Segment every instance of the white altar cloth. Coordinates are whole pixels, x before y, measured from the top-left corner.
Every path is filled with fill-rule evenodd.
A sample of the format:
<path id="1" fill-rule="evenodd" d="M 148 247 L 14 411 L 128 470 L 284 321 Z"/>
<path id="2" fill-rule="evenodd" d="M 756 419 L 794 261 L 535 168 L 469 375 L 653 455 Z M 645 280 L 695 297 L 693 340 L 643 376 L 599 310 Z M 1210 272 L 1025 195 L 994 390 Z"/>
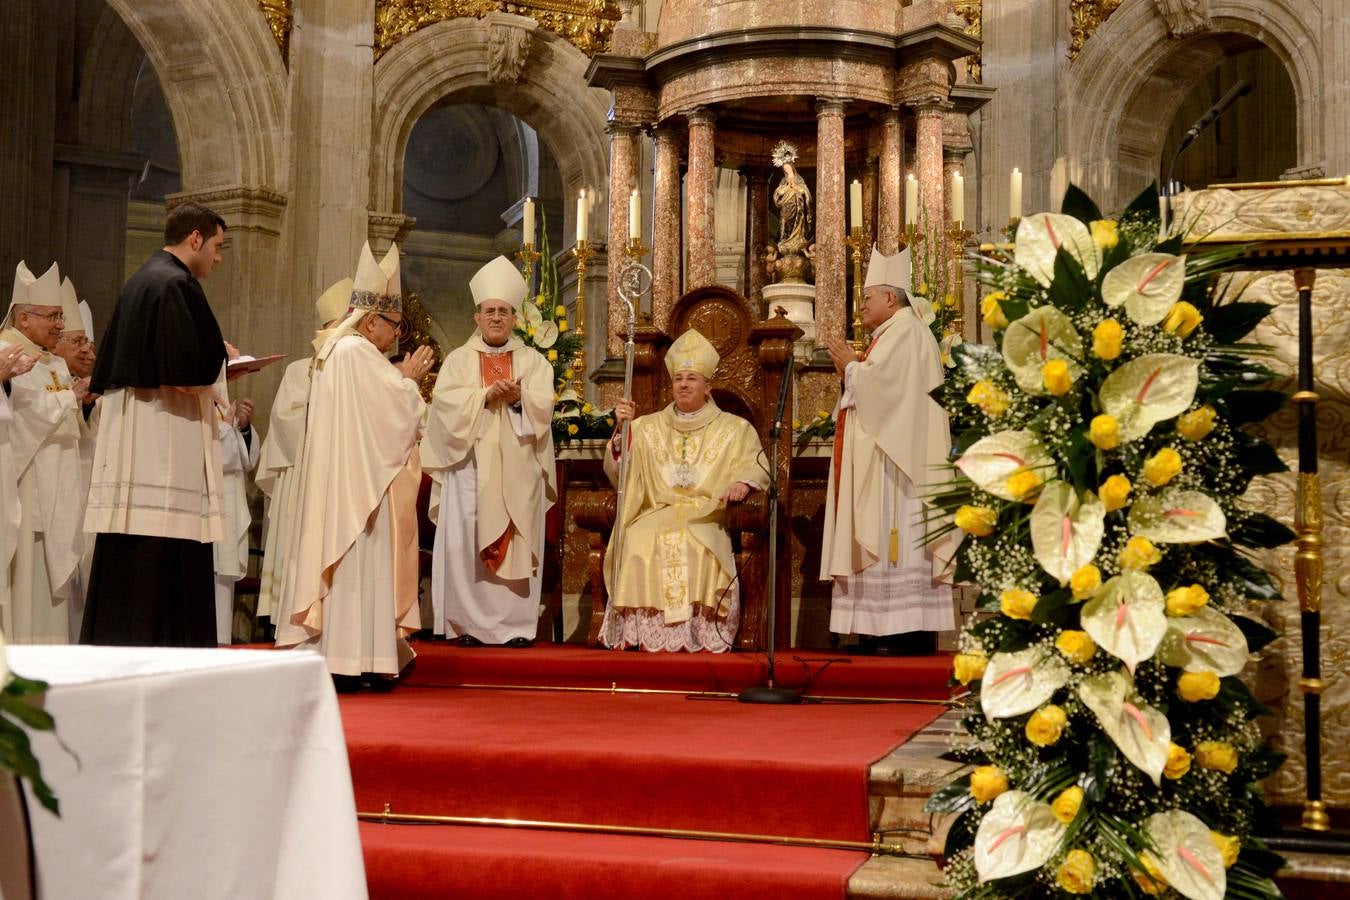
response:
<path id="1" fill-rule="evenodd" d="M 48 900 L 110 898 L 193 900 L 274 898 L 364 900 L 367 895 L 346 747 L 332 682 L 321 655 L 303 652 L 86 646 L 9 646 L 8 662 L 15 673 L 49 682 L 45 707 L 56 719 L 56 733 L 32 734 L 44 776 L 60 798 L 62 817 L 57 820 L 29 796 L 41 896 Z"/>

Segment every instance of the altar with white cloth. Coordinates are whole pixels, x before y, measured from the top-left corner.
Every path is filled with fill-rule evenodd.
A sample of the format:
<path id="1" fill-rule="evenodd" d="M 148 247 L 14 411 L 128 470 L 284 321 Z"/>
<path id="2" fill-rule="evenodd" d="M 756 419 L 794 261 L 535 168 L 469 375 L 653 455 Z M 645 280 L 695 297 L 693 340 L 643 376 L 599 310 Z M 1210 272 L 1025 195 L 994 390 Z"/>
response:
<path id="1" fill-rule="evenodd" d="M 33 749 L 62 806 L 59 820 L 28 796 L 41 897 L 62 898 L 366 898 L 367 891 L 345 743 L 334 690 L 322 656 L 306 652 L 86 646 L 10 646 L 9 666 L 20 675 L 49 682 L 44 706 L 56 719 L 56 732 L 32 733 Z"/>

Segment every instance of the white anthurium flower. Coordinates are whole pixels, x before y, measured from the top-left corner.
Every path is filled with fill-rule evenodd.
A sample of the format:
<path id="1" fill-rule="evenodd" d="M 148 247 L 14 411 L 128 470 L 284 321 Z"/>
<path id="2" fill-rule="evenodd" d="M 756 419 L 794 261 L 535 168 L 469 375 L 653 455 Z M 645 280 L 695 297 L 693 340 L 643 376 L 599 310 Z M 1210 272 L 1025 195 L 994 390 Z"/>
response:
<path id="1" fill-rule="evenodd" d="M 1035 432 L 1023 430 L 1012 430 L 991 434 L 971 445 L 954 465 L 984 491 L 1006 500 L 1021 499 L 1008 490 L 1007 484 L 1009 477 L 1025 469 L 1036 471 L 1044 480 L 1054 472 L 1053 460 Z"/>
<path id="2" fill-rule="evenodd" d="M 1143 828 L 1151 839 L 1154 849 L 1144 853 L 1158 869 L 1172 888 L 1189 900 L 1222 900 L 1226 892 L 1226 873 L 1221 852 L 1212 840 L 1210 828 L 1196 816 L 1183 810 L 1175 809 L 1153 815 L 1144 821 Z"/>
<path id="3" fill-rule="evenodd" d="M 1014 260 L 1043 286 L 1049 286 L 1053 279 L 1055 258 L 1061 246 L 1082 265 L 1089 279 L 1095 279 L 1101 264 L 1100 250 L 1092 238 L 1088 226 L 1071 216 L 1051 213 L 1038 213 L 1020 220 L 1015 239 Z"/>
<path id="4" fill-rule="evenodd" d="M 910 295 L 909 300 L 911 306 L 924 324 L 929 325 L 935 320 L 936 316 L 935 305 L 928 297 L 920 295 Z"/>
<path id="5" fill-rule="evenodd" d="M 557 404 L 561 404 L 570 402 L 578 404 L 582 402 L 574 387 L 573 388 L 570 384 L 559 393 Z"/>
<path id="6" fill-rule="evenodd" d="M 1135 323 L 1148 326 L 1159 324 L 1182 295 L 1185 279 L 1185 257 L 1162 253 L 1146 253 L 1126 260 L 1112 269 L 1104 276 L 1102 284 L 1102 298 L 1108 307 L 1124 306 L 1127 314 Z"/>
<path id="7" fill-rule="evenodd" d="M 559 336 L 558 324 L 550 320 L 537 325 L 534 333 L 533 342 L 536 347 L 546 350 L 554 346 Z"/>
<path id="8" fill-rule="evenodd" d="M 2 690 L 14 679 L 7 663 L 6 646 L 3 632 L 0 632 L 0 690 Z"/>
<path id="9" fill-rule="evenodd" d="M 533 327 L 537 329 L 544 319 L 538 305 L 531 303 L 523 303 L 517 312 L 516 327 L 522 331 L 528 331 L 529 328 Z"/>
<path id="10" fill-rule="evenodd" d="M 1131 506 L 1128 519 L 1131 534 L 1145 537 L 1155 543 L 1195 543 L 1222 538 L 1226 535 L 1226 516 L 1217 503 L 1203 492 L 1180 489 L 1167 489 L 1156 495 L 1137 498 Z"/>
<path id="11" fill-rule="evenodd" d="M 1167 630 L 1164 593 L 1156 580 L 1144 572 L 1128 570 L 1106 581 L 1093 598 L 1085 603 L 1080 614 L 1081 626 L 1103 650 L 1122 660 L 1132 673 L 1137 665 L 1153 656 Z"/>
<path id="12" fill-rule="evenodd" d="M 1059 655 L 1033 646 L 1025 650 L 1009 653 L 995 653 L 990 657 L 981 681 L 981 708 L 986 717 L 992 719 L 1006 718 L 1029 712 L 1039 707 L 1068 682 L 1070 672 L 1067 665 Z"/>
<path id="13" fill-rule="evenodd" d="M 1162 712 L 1143 703 L 1134 692 L 1133 679 L 1127 673 L 1118 670 L 1085 678 L 1078 687 L 1079 698 L 1096 716 L 1103 730 L 1112 740 L 1127 760 L 1149 776 L 1155 785 L 1159 785 L 1167 761 L 1171 734 L 1169 721 Z"/>
<path id="14" fill-rule="evenodd" d="M 1199 360 L 1173 354 L 1149 354 L 1125 363 L 1109 374 L 1098 391 L 1103 411 L 1117 419 L 1122 439 L 1127 442 L 1145 436 L 1156 423 L 1178 416 L 1191 406 L 1198 386 L 1199 374 Z"/>
<path id="15" fill-rule="evenodd" d="M 1078 361 L 1083 355 L 1081 337 L 1068 316 L 1057 308 L 1048 305 L 1035 308 L 1009 325 L 1004 336 L 1002 352 L 1005 361 L 1022 391 L 1040 396 L 1046 393 L 1042 369 L 1047 361 L 1054 359 L 1064 359 L 1068 365 L 1071 376 L 1076 380 L 1082 375 L 1082 368 Z"/>
<path id="16" fill-rule="evenodd" d="M 578 418 L 582 415 L 578 406 L 571 406 L 563 409 L 557 409 L 554 414 L 555 418 L 565 419 L 574 418 Z"/>
<path id="17" fill-rule="evenodd" d="M 1106 509 L 1094 494 L 1088 491 L 1081 500 L 1072 485 L 1062 481 L 1056 481 L 1044 487 L 1031 513 L 1030 528 L 1035 557 L 1043 569 L 1062 585 L 1067 584 L 1074 572 L 1094 559 L 1099 549 L 1104 533 Z"/>
<path id="18" fill-rule="evenodd" d="M 956 332 L 945 334 L 939 345 L 940 349 L 940 357 L 944 366 L 950 368 L 955 367 L 955 361 L 952 355 L 954 348 L 964 342 L 961 334 Z"/>
<path id="19" fill-rule="evenodd" d="M 982 819 L 974 841 L 974 863 L 981 883 L 1039 869 L 1058 851 L 1066 827 L 1056 819 L 1049 804 L 1036 801 L 1033 795 L 1023 791 L 1006 791 L 998 796 Z"/>
<path id="20" fill-rule="evenodd" d="M 1249 660 L 1249 649 L 1245 635 L 1225 613 L 1204 605 L 1189 616 L 1168 618 L 1168 628 L 1157 652 L 1159 660 L 1169 666 L 1177 667 L 1189 672 L 1211 672 L 1220 677 L 1238 675 Z"/>

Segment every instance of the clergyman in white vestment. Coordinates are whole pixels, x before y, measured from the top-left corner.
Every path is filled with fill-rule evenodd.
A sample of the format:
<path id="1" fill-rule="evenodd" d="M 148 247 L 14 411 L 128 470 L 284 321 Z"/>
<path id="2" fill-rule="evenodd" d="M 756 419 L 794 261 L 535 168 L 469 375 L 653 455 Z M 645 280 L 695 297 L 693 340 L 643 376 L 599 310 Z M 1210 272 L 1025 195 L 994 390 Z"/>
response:
<path id="1" fill-rule="evenodd" d="M 11 437 L 14 418 L 6 386 L 14 377 L 30 370 L 37 358 L 24 354 L 21 344 L 13 344 L 0 348 L 0 631 L 10 634 L 11 564 L 16 548 L 18 532 L 21 521 L 21 512 L 18 495 L 17 476 L 14 467 Z"/>
<path id="2" fill-rule="evenodd" d="M 233 406 L 233 415 L 223 413 L 218 426 L 222 465 L 222 508 L 224 524 L 224 538 L 213 545 L 214 561 L 217 637 L 219 644 L 229 646 L 232 642 L 235 584 L 247 573 L 249 558 L 249 540 L 251 521 L 247 490 L 248 475 L 258 463 L 260 443 L 251 428 L 253 405 L 251 400 L 241 398 Z"/>

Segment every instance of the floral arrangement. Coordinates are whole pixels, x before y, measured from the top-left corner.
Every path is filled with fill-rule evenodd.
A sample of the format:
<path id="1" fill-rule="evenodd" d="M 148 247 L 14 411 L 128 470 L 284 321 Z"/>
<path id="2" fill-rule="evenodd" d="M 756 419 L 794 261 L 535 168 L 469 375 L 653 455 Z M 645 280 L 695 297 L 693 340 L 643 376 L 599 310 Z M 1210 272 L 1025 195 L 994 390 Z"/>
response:
<path id="1" fill-rule="evenodd" d="M 956 556 L 956 578 L 976 584 L 984 616 L 962 632 L 954 679 L 970 687 L 972 706 L 962 725 L 970 738 L 954 752 L 975 768 L 929 798 L 929 811 L 957 814 L 946 839 L 947 880 L 962 898 L 1064 896 L 1278 897 L 1271 876 L 1281 862 L 1253 835 L 1264 808 L 1255 784 L 1276 770 L 1283 758 L 1264 746 L 1254 720 L 1264 710 L 1238 676 L 1251 654 L 1277 636 L 1243 611 L 1252 600 L 1278 600 L 1280 592 L 1244 550 L 1279 546 L 1295 537 L 1288 527 L 1238 502 L 1252 477 L 1286 469 L 1272 449 L 1240 428 L 1280 408 L 1285 395 L 1264 386 L 1276 375 L 1259 361 L 1264 348 L 1242 341 L 1272 307 L 1231 297 L 1216 276 L 1231 268 L 1239 252 L 1184 253 L 1181 236 L 1159 237 L 1156 191 L 1146 191 L 1116 220 L 1105 219 L 1088 196 L 1071 186 L 1060 214 L 1039 213 L 1020 221 L 1011 258 L 982 259 L 983 315 L 998 345 L 957 344 L 952 351 L 955 367 L 933 396 L 952 414 L 954 477 L 933 499 L 956 524 L 932 528 L 930 538 L 958 526 L 968 534 Z"/>
<path id="2" fill-rule="evenodd" d="M 836 423 L 829 411 L 819 409 L 814 417 L 804 422 L 798 419 L 793 420 L 793 429 L 796 440 L 802 442 L 819 439 L 828 439 L 833 437 L 836 429 Z"/>
<path id="3" fill-rule="evenodd" d="M 924 232 L 915 244 L 922 242 L 928 246 L 942 248 L 943 252 L 916 254 L 913 258 L 922 265 L 912 269 L 911 295 L 927 304 L 927 310 L 920 306 L 916 307 L 938 343 L 943 364 L 947 369 L 954 365 L 952 349 L 962 342 L 961 331 L 962 311 L 958 302 L 954 275 L 949 266 L 949 256 L 946 251 L 949 240 L 942 230 L 928 225 L 928 218 L 923 216 Z"/>
<path id="4" fill-rule="evenodd" d="M 52 813 L 59 815 L 59 805 L 57 797 L 42 777 L 40 763 L 33 754 L 26 728 L 36 730 L 54 730 L 55 722 L 51 715 L 37 703 L 49 686 L 44 682 L 24 678 L 9 670 L 7 663 L 3 634 L 0 634 L 0 771 L 9 771 L 19 779 L 28 780 L 38 801 Z"/>
<path id="5" fill-rule="evenodd" d="M 573 385 L 576 375 L 574 367 L 578 352 L 582 349 L 583 339 L 570 330 L 566 306 L 562 303 L 556 264 L 550 251 L 546 217 L 539 232 L 542 236 L 540 251 L 541 267 L 540 290 L 533 300 L 523 304 L 518 313 L 514 332 L 526 345 L 534 348 L 544 355 L 554 369 L 555 408 L 552 426 L 555 443 L 586 438 L 608 438 L 612 432 L 614 424 L 612 410 L 597 411 L 577 393 Z"/>

